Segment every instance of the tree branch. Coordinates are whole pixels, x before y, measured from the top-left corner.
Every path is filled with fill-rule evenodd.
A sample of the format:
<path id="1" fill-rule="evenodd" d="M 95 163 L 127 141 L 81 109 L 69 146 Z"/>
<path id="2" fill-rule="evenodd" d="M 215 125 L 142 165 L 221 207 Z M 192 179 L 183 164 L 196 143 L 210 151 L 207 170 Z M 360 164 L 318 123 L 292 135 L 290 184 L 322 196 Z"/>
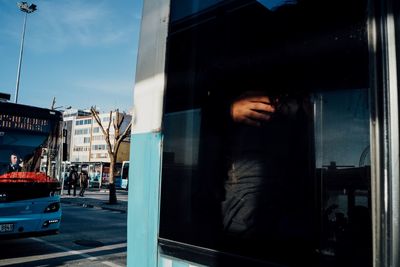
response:
<path id="1" fill-rule="evenodd" d="M 118 122 L 117 122 L 119 119 L 119 111 L 117 108 L 115 111 L 116 114 L 114 119 L 113 120 L 113 124 L 114 130 L 116 133 L 119 128 L 118 127 Z"/>
<path id="2" fill-rule="evenodd" d="M 109 122 L 107 129 L 109 129 L 111 125 L 112 117 L 112 111 L 110 111 Z"/>
<path id="3" fill-rule="evenodd" d="M 132 127 L 132 122 L 130 122 L 125 130 L 121 136 L 120 134 L 120 136 L 116 142 L 119 143 L 121 143 L 123 140 L 124 139 L 129 135 Z"/>
<path id="4" fill-rule="evenodd" d="M 118 125 L 119 130 L 120 128 L 121 127 L 123 122 L 124 122 L 125 116 L 126 115 L 123 115 Z"/>
<path id="5" fill-rule="evenodd" d="M 107 144 L 108 153 L 109 153 L 111 157 L 112 152 L 113 153 L 110 140 L 109 130 L 110 126 L 110 121 L 107 128 L 107 131 L 102 124 L 101 120 L 94 107 L 91 107 L 90 112 L 91 110 L 92 115 L 96 121 L 100 128 L 104 136 L 104 138 Z M 112 112 L 110 112 L 110 119 L 112 115 Z"/>

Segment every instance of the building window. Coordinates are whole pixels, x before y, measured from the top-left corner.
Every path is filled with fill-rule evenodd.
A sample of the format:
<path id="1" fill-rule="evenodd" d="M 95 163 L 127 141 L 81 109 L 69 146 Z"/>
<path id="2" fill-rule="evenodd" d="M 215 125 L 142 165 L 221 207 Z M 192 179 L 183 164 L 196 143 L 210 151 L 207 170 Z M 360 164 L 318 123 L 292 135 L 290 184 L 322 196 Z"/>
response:
<path id="1" fill-rule="evenodd" d="M 89 134 L 89 129 L 87 128 L 83 128 L 85 129 L 76 129 L 75 131 L 75 135 L 82 135 Z"/>
<path id="2" fill-rule="evenodd" d="M 92 120 L 90 119 L 78 119 L 80 120 L 76 120 L 75 125 L 79 126 L 82 125 L 87 125 L 92 123 Z"/>
<path id="3" fill-rule="evenodd" d="M 92 139 L 94 141 L 104 141 L 104 136 L 102 135 L 95 135 L 97 136 L 93 136 Z"/>
<path id="4" fill-rule="evenodd" d="M 90 143 L 90 137 L 84 137 L 83 142 L 84 143 Z"/>
<path id="5" fill-rule="evenodd" d="M 105 150 L 106 149 L 106 145 L 93 145 L 92 148 L 94 150 Z"/>
<path id="6" fill-rule="evenodd" d="M 100 132 L 100 128 L 98 127 L 94 127 L 93 129 L 93 133 L 99 133 Z"/>
<path id="7" fill-rule="evenodd" d="M 84 152 L 88 151 L 89 147 L 87 146 L 77 146 L 73 148 L 73 151 L 76 152 Z"/>

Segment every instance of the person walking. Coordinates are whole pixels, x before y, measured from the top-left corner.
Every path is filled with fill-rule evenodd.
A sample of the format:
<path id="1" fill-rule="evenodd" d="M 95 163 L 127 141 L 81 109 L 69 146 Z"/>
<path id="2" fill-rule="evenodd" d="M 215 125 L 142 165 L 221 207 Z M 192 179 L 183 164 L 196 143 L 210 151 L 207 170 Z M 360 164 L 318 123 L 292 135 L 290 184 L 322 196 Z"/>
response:
<path id="1" fill-rule="evenodd" d="M 88 181 L 89 179 L 87 171 L 82 171 L 80 174 L 80 185 L 81 189 L 79 194 L 82 198 L 84 195 L 84 193 L 86 189 L 88 186 Z"/>
<path id="2" fill-rule="evenodd" d="M 78 174 L 75 168 L 75 167 L 72 166 L 69 174 L 68 183 L 68 195 L 70 195 L 71 186 L 72 188 L 73 186 L 73 196 L 76 196 L 76 187 L 78 178 Z"/>

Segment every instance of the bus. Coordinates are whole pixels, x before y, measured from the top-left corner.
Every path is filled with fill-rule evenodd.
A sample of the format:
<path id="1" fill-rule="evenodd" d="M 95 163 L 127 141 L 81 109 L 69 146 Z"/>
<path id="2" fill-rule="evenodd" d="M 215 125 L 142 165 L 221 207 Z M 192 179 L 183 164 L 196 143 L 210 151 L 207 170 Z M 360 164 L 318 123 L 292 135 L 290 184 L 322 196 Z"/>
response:
<path id="1" fill-rule="evenodd" d="M 5 102 L 0 102 L 0 225 L 0 238 L 20 237 L 25 236 L 54 234 L 58 232 L 60 225 L 62 212 L 60 204 L 61 174 L 62 138 L 61 134 L 62 124 L 62 114 L 58 111 L 23 105 Z"/>
<path id="2" fill-rule="evenodd" d="M 133 129 L 130 160 L 136 163 L 129 171 L 130 186 L 128 200 L 128 266 L 158 267 L 177 266 L 247 266 L 302 266 L 337 267 L 348 266 L 379 267 L 400 266 L 399 116 L 400 38 L 400 2 L 391 0 L 324 1 L 313 0 L 144 0 L 134 92 L 135 125 Z"/>
<path id="3" fill-rule="evenodd" d="M 129 186 L 129 161 L 123 161 L 121 171 L 121 186 L 119 186 L 123 189 L 128 190 Z"/>
<path id="4" fill-rule="evenodd" d="M 70 166 L 74 166 L 79 174 L 83 170 L 87 171 L 89 176 L 89 188 L 107 188 L 109 183 L 109 170 L 110 162 L 69 162 L 65 161 L 62 166 L 65 166 L 66 170 L 64 173 L 66 181 L 68 179 L 68 175 Z M 127 166 L 130 164 L 125 161 L 121 163 L 116 163 L 115 168 L 115 183 L 117 188 L 126 188 Z M 64 185 L 67 186 L 67 182 L 64 182 Z"/>
<path id="5" fill-rule="evenodd" d="M 101 162 L 71 162 L 71 166 L 74 166 L 78 172 L 79 173 L 84 170 L 88 173 L 89 177 L 89 183 L 88 187 L 91 188 L 101 188 L 102 184 L 106 182 L 107 181 L 104 177 L 108 177 L 108 173 L 109 163 Z"/>
<path id="6" fill-rule="evenodd" d="M 128 190 L 128 175 L 129 165 L 129 161 L 124 161 L 121 163 L 122 162 L 117 162 L 115 165 L 115 169 L 114 173 L 115 177 L 115 184 L 116 188 Z M 108 185 L 108 181 L 107 179 L 107 183 Z"/>

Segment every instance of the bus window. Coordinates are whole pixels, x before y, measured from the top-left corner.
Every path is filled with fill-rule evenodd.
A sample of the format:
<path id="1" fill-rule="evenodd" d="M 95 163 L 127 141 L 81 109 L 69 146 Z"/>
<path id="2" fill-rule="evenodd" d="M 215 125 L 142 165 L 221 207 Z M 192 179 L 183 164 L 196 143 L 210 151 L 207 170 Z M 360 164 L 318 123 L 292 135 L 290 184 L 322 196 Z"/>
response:
<path id="1" fill-rule="evenodd" d="M 171 18 L 167 49 L 167 83 L 163 124 L 164 134 L 160 234 L 161 238 L 213 249 L 267 262 L 275 262 L 291 266 L 371 266 L 372 260 L 369 131 L 369 76 L 367 31 L 367 2 L 362 0 L 348 2 L 307 0 L 287 1 L 208 1 L 205 8 L 196 1 L 171 0 Z"/>
<path id="2" fill-rule="evenodd" d="M 320 250 L 321 256 L 328 259 L 336 257 L 340 262 L 339 266 L 370 266 L 372 262 L 372 249 L 371 245 L 372 237 L 370 162 L 368 92 L 364 89 L 347 89 L 316 93 L 315 106 L 315 152 L 316 174 L 316 196 L 318 196 L 321 211 L 319 215 L 321 220 L 320 229 Z M 356 260 L 349 263 L 349 259 Z"/>
<path id="3" fill-rule="evenodd" d="M 127 180 L 128 179 L 129 171 L 129 161 L 124 161 L 122 167 L 122 178 L 123 180 Z"/>
<path id="4" fill-rule="evenodd" d="M 49 176 L 56 177 L 55 161 L 58 155 L 58 147 L 59 143 L 58 129 L 59 125 L 54 125 L 53 121 L 42 119 L 34 119 L 9 115 L 0 115 L 0 128 L 4 129 L 0 133 L 0 142 L 2 151 L 0 161 L 0 175 L 13 172 L 43 172 Z M 29 123 L 38 123 L 38 125 L 31 126 Z M 26 127 L 27 129 L 21 128 Z"/>
<path id="5" fill-rule="evenodd" d="M 128 190 L 129 184 L 129 166 L 129 161 L 123 161 L 122 165 L 121 182 L 121 188 Z"/>

